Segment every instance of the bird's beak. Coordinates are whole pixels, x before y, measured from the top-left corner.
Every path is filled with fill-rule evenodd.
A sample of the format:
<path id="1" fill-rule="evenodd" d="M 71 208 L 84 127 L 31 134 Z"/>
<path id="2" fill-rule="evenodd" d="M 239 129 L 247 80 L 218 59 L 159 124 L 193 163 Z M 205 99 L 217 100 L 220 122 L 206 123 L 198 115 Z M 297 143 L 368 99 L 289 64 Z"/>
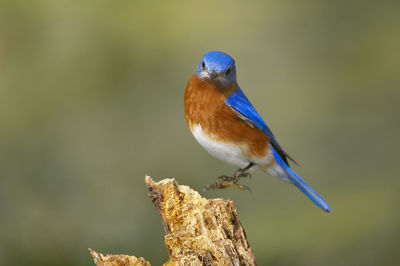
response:
<path id="1" fill-rule="evenodd" d="M 206 72 L 208 73 L 208 78 L 211 80 L 215 78 L 218 74 L 216 71 L 210 70 Z"/>

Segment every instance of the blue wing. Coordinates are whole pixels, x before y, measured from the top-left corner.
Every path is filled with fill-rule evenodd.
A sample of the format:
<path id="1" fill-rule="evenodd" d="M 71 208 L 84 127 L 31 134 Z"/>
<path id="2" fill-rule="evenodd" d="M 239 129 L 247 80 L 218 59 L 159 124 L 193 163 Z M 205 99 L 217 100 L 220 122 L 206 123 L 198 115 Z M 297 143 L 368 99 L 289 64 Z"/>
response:
<path id="1" fill-rule="evenodd" d="M 289 159 L 295 162 L 288 154 L 284 152 L 275 138 L 272 132 L 252 105 L 239 87 L 238 86 L 237 90 L 226 99 L 225 104 L 229 106 L 239 114 L 241 118 L 251 123 L 267 134 L 270 138 L 270 142 L 273 147 L 272 150 L 276 161 L 280 168 L 284 171 L 275 175 L 295 185 L 313 201 L 318 206 L 326 212 L 330 212 L 331 208 L 328 203 L 291 169 L 288 164 L 287 159 Z"/>
<path id="2" fill-rule="evenodd" d="M 287 165 L 288 163 L 288 159 L 296 163 L 281 147 L 275 138 L 273 134 L 269 128 L 247 98 L 242 91 L 239 86 L 238 86 L 235 92 L 233 93 L 226 99 L 225 103 L 237 112 L 247 120 L 253 124 L 265 133 L 270 137 L 270 142 L 275 149 Z"/>

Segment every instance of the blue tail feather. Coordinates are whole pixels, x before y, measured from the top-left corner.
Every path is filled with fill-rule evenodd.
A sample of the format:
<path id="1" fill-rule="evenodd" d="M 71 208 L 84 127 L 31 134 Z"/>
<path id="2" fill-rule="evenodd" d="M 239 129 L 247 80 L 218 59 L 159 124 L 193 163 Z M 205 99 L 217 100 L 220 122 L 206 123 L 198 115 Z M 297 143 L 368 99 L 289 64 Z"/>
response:
<path id="1" fill-rule="evenodd" d="M 331 212 L 331 208 L 329 204 L 315 191 L 303 180 L 286 164 L 275 150 L 271 147 L 273 149 L 274 157 L 276 161 L 282 168 L 285 171 L 286 175 L 284 178 L 288 179 L 297 187 L 309 198 L 319 207 L 323 210 L 329 213 Z"/>
<path id="2" fill-rule="evenodd" d="M 323 210 L 327 212 L 331 212 L 331 208 L 329 204 L 315 191 L 303 180 L 292 170 L 288 167 L 284 170 L 286 170 L 289 176 L 289 178 L 293 183 L 296 186 L 319 207 Z"/>

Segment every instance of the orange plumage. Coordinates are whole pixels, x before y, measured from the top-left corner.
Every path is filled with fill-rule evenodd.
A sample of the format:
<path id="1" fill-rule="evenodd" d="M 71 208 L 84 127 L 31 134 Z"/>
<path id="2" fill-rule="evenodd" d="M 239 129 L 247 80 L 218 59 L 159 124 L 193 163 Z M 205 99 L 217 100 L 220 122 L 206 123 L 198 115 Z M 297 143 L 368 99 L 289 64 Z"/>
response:
<path id="1" fill-rule="evenodd" d="M 269 139 L 268 135 L 239 116 L 235 111 L 225 104 L 225 100 L 236 90 L 237 84 L 229 87 L 223 86 L 217 82 L 199 79 L 196 75 L 193 75 L 187 85 L 184 98 L 185 114 L 188 125 L 192 132 L 197 125 L 200 125 L 205 135 L 219 142 L 230 143 L 245 147 L 246 158 L 259 158 L 266 157 L 269 151 Z"/>

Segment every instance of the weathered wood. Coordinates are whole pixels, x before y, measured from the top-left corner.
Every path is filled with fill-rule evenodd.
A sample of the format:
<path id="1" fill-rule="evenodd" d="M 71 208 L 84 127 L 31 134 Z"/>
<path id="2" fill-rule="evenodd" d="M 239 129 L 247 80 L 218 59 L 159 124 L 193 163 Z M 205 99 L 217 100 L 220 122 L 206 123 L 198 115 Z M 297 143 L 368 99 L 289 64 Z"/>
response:
<path id="1" fill-rule="evenodd" d="M 92 256 L 94 261 L 97 266 L 147 266 L 151 266 L 151 264 L 143 258 L 142 257 L 138 258 L 134 256 L 122 255 L 104 255 L 93 250 L 89 248 L 90 253 Z"/>
<path id="2" fill-rule="evenodd" d="M 206 199 L 200 196 L 199 192 L 192 190 L 189 186 L 180 185 L 173 179 L 165 179 L 155 183 L 148 175 L 145 180 L 149 190 L 149 196 L 159 212 L 166 232 L 165 241 L 169 256 L 169 261 L 164 264 L 168 266 L 175 265 L 256 265 L 256 259 L 246 238 L 245 232 L 239 220 L 234 203 L 230 200 L 218 199 Z M 125 264 L 98 264 L 95 259 L 96 265 L 151 265 L 149 264 L 129 264 L 127 259 Z"/>

